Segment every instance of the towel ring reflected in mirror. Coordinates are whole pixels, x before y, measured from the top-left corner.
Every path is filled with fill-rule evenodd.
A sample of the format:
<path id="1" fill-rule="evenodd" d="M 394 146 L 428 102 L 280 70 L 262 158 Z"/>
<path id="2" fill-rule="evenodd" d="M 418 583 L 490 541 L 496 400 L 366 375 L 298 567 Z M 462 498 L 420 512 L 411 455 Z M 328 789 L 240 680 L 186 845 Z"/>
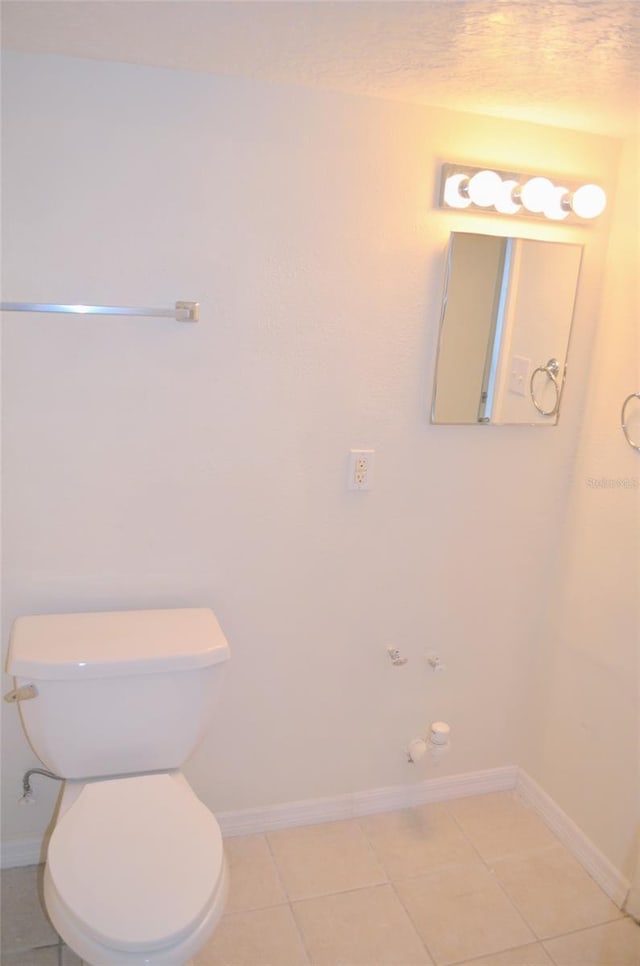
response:
<path id="1" fill-rule="evenodd" d="M 561 387 L 558 381 L 558 377 L 560 370 L 560 364 L 556 358 L 550 358 L 546 365 L 537 367 L 532 373 L 530 380 L 530 394 L 533 404 L 538 412 L 544 416 L 554 416 L 558 411 L 560 400 Z M 535 378 L 538 373 L 545 373 L 553 385 L 555 396 L 553 406 L 549 409 L 544 409 L 539 403 L 536 397 L 534 384 Z"/>
<path id="2" fill-rule="evenodd" d="M 627 396 L 623 403 L 621 413 L 621 425 L 623 433 L 627 442 L 630 446 L 640 452 L 640 441 L 636 441 L 632 439 L 630 432 L 626 424 L 626 411 L 628 404 L 634 399 L 638 399 L 640 402 L 640 391 Z"/>

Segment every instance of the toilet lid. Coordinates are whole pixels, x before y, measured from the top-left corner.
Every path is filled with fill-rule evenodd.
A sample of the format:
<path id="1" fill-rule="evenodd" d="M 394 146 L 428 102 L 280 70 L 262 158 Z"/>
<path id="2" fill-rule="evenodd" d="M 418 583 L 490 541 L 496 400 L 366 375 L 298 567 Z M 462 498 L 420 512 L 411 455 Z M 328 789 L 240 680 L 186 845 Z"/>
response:
<path id="1" fill-rule="evenodd" d="M 161 774 L 88 783 L 55 827 L 48 850 L 49 875 L 61 900 L 89 934 L 102 943 L 121 950 L 154 949 L 180 941 L 202 917 L 216 889 L 223 862 L 222 839 L 218 823 L 180 775 Z"/>

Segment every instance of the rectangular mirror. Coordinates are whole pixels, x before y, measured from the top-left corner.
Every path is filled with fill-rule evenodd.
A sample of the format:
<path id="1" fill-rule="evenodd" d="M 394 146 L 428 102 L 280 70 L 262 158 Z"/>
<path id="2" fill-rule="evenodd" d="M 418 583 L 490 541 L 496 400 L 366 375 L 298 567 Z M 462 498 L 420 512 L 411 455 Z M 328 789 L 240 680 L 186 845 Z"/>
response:
<path id="1" fill-rule="evenodd" d="M 530 424 L 555 425 L 559 413 L 582 250 L 580 245 L 498 236 L 455 232 L 450 235 L 431 420 L 438 424 Z"/>

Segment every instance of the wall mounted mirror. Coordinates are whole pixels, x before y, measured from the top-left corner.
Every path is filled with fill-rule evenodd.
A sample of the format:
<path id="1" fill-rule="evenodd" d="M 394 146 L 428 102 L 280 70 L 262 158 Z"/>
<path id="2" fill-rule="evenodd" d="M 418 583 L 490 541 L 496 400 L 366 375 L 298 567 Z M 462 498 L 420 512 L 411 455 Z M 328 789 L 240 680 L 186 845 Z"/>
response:
<path id="1" fill-rule="evenodd" d="M 455 232 L 450 235 L 432 409 L 433 424 L 528 424 L 555 425 L 559 414 L 582 251 L 581 245 L 498 236 Z"/>

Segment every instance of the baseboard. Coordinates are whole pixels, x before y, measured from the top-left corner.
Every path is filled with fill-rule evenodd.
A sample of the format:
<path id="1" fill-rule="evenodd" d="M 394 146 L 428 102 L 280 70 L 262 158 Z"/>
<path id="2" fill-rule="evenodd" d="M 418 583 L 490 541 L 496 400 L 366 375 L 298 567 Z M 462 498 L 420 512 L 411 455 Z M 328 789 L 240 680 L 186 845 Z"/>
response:
<path id="1" fill-rule="evenodd" d="M 239 811 L 215 813 L 225 837 L 248 834 L 257 834 L 283 828 L 322 823 L 411 807 L 417 805 L 514 788 L 518 777 L 518 768 L 514 766 L 505 766 L 492 769 L 427 780 L 413 784 L 363 791 L 334 797 L 279 804 Z"/>
<path id="2" fill-rule="evenodd" d="M 44 860 L 44 849 L 43 840 L 39 838 L 37 839 L 19 840 L 2 844 L 0 852 L 0 868 L 4 869 L 20 867 L 38 864 Z"/>
<path id="3" fill-rule="evenodd" d="M 631 884 L 599 850 L 587 836 L 550 796 L 525 772 L 520 769 L 515 791 L 523 801 L 537 812 L 544 822 L 609 897 L 617 905 L 622 908 L 628 896 Z"/>

